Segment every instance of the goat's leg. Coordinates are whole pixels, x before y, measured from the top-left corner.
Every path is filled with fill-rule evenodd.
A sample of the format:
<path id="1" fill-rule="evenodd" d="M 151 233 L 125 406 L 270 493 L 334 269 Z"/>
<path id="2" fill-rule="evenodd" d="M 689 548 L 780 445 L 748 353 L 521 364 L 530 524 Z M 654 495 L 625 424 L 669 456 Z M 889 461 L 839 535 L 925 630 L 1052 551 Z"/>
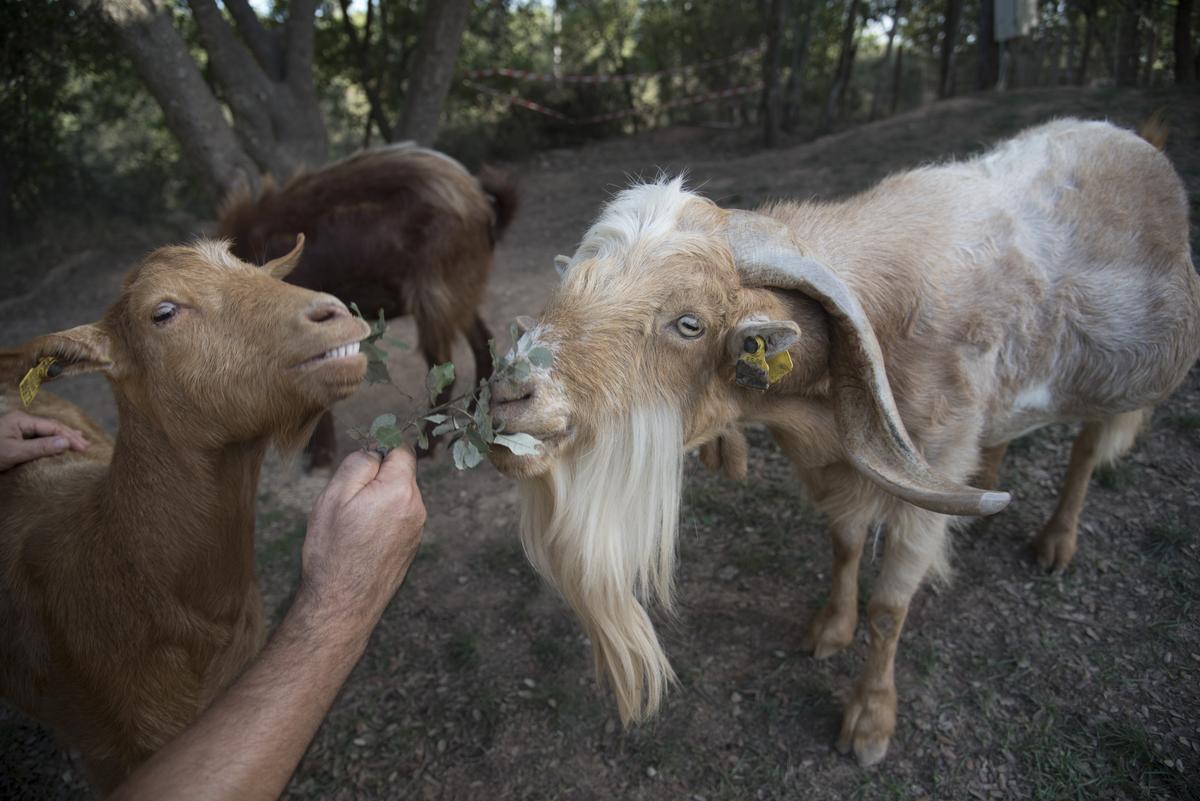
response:
<path id="1" fill-rule="evenodd" d="M 804 649 L 812 652 L 815 658 L 824 659 L 843 649 L 851 643 L 857 626 L 858 610 L 858 582 L 859 566 L 867 532 L 867 526 L 850 522 L 838 521 L 832 525 L 830 531 L 833 555 L 832 584 L 828 603 L 815 613 L 810 623 L 808 632 L 802 644 Z"/>
<path id="2" fill-rule="evenodd" d="M 911 599 L 932 564 L 942 556 L 945 544 L 947 517 L 910 508 L 888 520 L 887 544 L 880 574 L 867 608 L 868 650 L 863 674 L 846 705 L 838 745 L 839 752 L 848 753 L 852 748 L 859 763 L 865 767 L 881 761 L 886 754 L 896 722 L 897 698 L 894 677 L 894 663 L 898 642 Z"/>
<path id="3" fill-rule="evenodd" d="M 979 466 L 975 476 L 972 481 L 972 485 L 982 489 L 996 489 L 999 485 L 999 477 L 1005 455 L 1008 448 L 1008 442 L 999 445 L 982 449 Z"/>
<path id="4" fill-rule="evenodd" d="M 1086 497 L 1089 480 L 1096 466 L 1109 463 L 1130 448 L 1148 417 L 1150 410 L 1140 410 L 1086 423 L 1073 443 L 1069 464 L 1054 513 L 1034 541 L 1034 550 L 1041 569 L 1060 572 L 1068 566 L 1077 549 L 1078 518 Z"/>
<path id="5" fill-rule="evenodd" d="M 337 455 L 337 449 L 335 425 L 332 410 L 327 410 L 321 416 L 306 448 L 310 457 L 309 469 L 323 469 L 332 467 Z"/>
<path id="6" fill-rule="evenodd" d="M 489 345 L 492 335 L 485 322 L 477 313 L 474 317 L 471 327 L 467 332 L 467 339 L 472 352 L 476 374 L 476 386 L 480 381 L 489 379 L 493 371 L 493 367 Z"/>

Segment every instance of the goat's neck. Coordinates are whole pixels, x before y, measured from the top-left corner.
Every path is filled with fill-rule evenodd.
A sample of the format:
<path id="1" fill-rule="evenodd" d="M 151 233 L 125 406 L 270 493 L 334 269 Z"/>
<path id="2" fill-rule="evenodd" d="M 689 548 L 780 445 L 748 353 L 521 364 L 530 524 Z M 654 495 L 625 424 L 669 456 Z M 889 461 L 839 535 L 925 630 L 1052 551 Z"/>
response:
<path id="1" fill-rule="evenodd" d="M 246 586 L 254 584 L 253 536 L 255 521 L 255 498 L 260 469 L 267 445 L 267 438 L 208 449 L 190 449 L 173 446 L 166 432 L 152 419 L 122 404 L 119 430 L 102 503 L 106 530 L 122 540 L 117 546 L 134 565 L 147 565 L 157 580 L 169 582 L 181 602 L 218 615 L 243 601 Z"/>

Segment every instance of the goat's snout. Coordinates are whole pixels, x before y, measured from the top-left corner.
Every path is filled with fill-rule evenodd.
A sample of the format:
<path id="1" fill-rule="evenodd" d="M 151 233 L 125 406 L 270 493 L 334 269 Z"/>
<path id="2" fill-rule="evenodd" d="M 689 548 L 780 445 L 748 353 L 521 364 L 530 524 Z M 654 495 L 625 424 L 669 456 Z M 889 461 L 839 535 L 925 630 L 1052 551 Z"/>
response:
<path id="1" fill-rule="evenodd" d="M 509 377 L 500 377 L 491 380 L 491 399 L 493 407 L 533 400 L 535 393 L 535 386 L 531 380 L 517 381 Z"/>
<path id="2" fill-rule="evenodd" d="M 340 301 L 331 297 L 321 297 L 311 303 L 306 309 L 305 314 L 306 319 L 312 323 L 321 324 L 348 318 L 350 313 L 346 306 Z"/>

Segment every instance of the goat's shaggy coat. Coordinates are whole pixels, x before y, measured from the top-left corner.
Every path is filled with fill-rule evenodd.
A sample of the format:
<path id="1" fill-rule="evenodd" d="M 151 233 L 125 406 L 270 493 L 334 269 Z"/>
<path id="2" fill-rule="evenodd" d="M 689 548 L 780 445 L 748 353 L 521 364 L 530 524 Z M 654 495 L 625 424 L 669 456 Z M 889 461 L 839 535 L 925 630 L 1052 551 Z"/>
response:
<path id="1" fill-rule="evenodd" d="M 415 318 L 420 350 L 430 366 L 450 361 L 455 337 L 464 336 L 470 343 L 478 377 L 487 378 L 492 368 L 488 344 L 491 334 L 478 312 L 492 267 L 494 246 L 516 213 L 516 195 L 507 177 L 486 167 L 476 179 L 458 162 L 436 151 L 402 143 L 366 151 L 318 170 L 301 174 L 278 188 L 268 184 L 258 196 L 235 194 L 226 201 L 220 213 L 220 236 L 233 239 L 232 253 L 248 262 L 261 263 L 288 252 L 300 232 L 308 238 L 305 253 L 288 281 L 354 303 L 372 319 L 382 310 L 388 319 L 410 314 Z M 330 466 L 337 450 L 332 414 L 320 421 L 312 444 L 313 466 Z M 451 398 L 453 385 L 446 387 L 439 402 Z"/>
<path id="2" fill-rule="evenodd" d="M 1007 494 L 963 485 L 979 466 L 994 475 L 1007 441 L 1049 422 L 1084 420 L 1058 508 L 1035 544 L 1042 565 L 1062 570 L 1075 551 L 1077 520 L 1088 478 L 1096 463 L 1127 450 L 1150 408 L 1176 388 L 1200 352 L 1200 287 L 1190 258 L 1186 193 L 1165 156 L 1138 136 L 1104 123 L 1063 120 L 1032 129 L 975 159 L 900 173 L 841 203 L 778 203 L 752 213 L 723 210 L 672 180 L 634 187 L 615 197 L 588 231 L 532 336 L 555 353 L 553 369 L 534 372 L 528 382 L 493 381 L 494 409 L 509 431 L 526 431 L 545 442 L 538 456 L 493 455 L 499 468 L 525 480 L 523 536 L 533 561 L 579 612 L 627 721 L 653 713 L 672 674 L 649 625 L 644 603 L 669 596 L 676 511 L 648 508 L 678 501 L 682 450 L 703 445 L 708 463 L 745 470 L 739 421 L 766 423 L 831 524 L 835 565 L 830 602 L 814 618 L 806 644 L 820 658 L 849 644 L 857 623 L 857 571 L 867 532 L 880 524 L 887 535 L 884 561 L 867 610 L 870 641 L 866 669 L 846 708 L 839 744 L 867 765 L 884 757 L 895 722 L 894 654 L 910 600 L 927 573 L 946 574 L 948 515 L 992 514 L 1008 502 Z M 795 369 L 763 393 L 734 383 L 737 357 L 761 336 L 769 355 L 788 350 Z M 651 454 L 638 449 L 649 413 L 660 419 Z"/>

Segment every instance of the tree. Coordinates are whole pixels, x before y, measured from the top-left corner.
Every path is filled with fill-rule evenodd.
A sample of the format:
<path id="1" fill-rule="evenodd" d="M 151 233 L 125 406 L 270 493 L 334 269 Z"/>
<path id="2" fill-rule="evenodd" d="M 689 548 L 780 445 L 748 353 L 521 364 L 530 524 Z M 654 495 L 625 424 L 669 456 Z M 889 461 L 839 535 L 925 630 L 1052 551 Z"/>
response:
<path id="1" fill-rule="evenodd" d="M 782 88 L 780 84 L 784 20 L 786 9 L 785 0 L 771 0 L 766 21 L 767 45 L 763 61 L 763 79 L 764 143 L 766 147 L 774 147 L 778 144 L 782 123 Z"/>
<path id="2" fill-rule="evenodd" d="M 455 64 L 472 0 L 428 0 L 414 67 L 410 76 L 398 133 L 400 138 L 412 140 L 424 145 L 431 145 L 436 134 L 441 112 L 453 78 Z"/>
<path id="3" fill-rule="evenodd" d="M 216 89 L 209 85 L 172 20 L 170 4 L 165 0 L 75 0 L 83 6 L 95 6 L 109 23 L 118 43 L 163 110 L 167 125 L 212 193 L 220 196 L 240 187 L 257 187 L 260 172 L 284 178 L 306 164 L 317 165 L 326 159 L 328 140 L 312 77 L 315 0 L 292 0 L 285 25 L 273 30 L 266 28 L 246 0 L 226 0 L 224 4 L 238 27 L 236 31 L 213 0 L 188 0 Z M 228 107 L 233 123 L 227 121 L 223 107 Z"/>
<path id="4" fill-rule="evenodd" d="M 955 89 L 955 55 L 963 7 L 963 0 L 947 0 L 944 29 L 941 50 L 940 76 L 938 94 L 940 100 L 953 96 Z"/>
<path id="5" fill-rule="evenodd" d="M 785 98 L 783 114 L 783 127 L 790 133 L 794 132 L 798 121 L 804 82 L 803 77 L 808 61 L 809 49 L 817 7 L 815 0 L 808 0 L 802 13 L 797 15 L 793 33 L 791 64 L 785 91 Z"/>
<path id="6" fill-rule="evenodd" d="M 817 130 L 817 134 L 823 134 L 831 130 L 836 113 L 840 107 L 842 95 L 846 90 L 852 73 L 855 49 L 854 44 L 854 37 L 858 27 L 858 18 L 859 0 L 849 0 L 847 12 L 841 38 L 838 60 L 830 90 Z"/>
<path id="7" fill-rule="evenodd" d="M 992 90 L 997 85 L 999 78 L 999 50 L 995 37 L 995 0 L 980 0 L 980 10 L 978 40 L 978 65 L 977 88 L 982 91 Z"/>
<path id="8" fill-rule="evenodd" d="M 891 24 L 888 31 L 885 51 L 878 68 L 875 87 L 869 113 L 869 120 L 874 121 L 881 112 L 889 65 L 894 42 L 900 23 L 900 19 L 903 12 L 901 0 L 897 0 L 892 10 L 891 19 Z"/>
<path id="9" fill-rule="evenodd" d="M 1175 83 L 1184 85 L 1193 83 L 1196 79 L 1192 35 L 1193 0 L 1177 0 L 1173 38 Z"/>
<path id="10" fill-rule="evenodd" d="M 1140 15 L 1139 0 L 1119 0 L 1121 8 L 1118 16 L 1114 73 L 1116 86 L 1129 87 L 1136 86 L 1138 81 L 1140 46 Z"/>

